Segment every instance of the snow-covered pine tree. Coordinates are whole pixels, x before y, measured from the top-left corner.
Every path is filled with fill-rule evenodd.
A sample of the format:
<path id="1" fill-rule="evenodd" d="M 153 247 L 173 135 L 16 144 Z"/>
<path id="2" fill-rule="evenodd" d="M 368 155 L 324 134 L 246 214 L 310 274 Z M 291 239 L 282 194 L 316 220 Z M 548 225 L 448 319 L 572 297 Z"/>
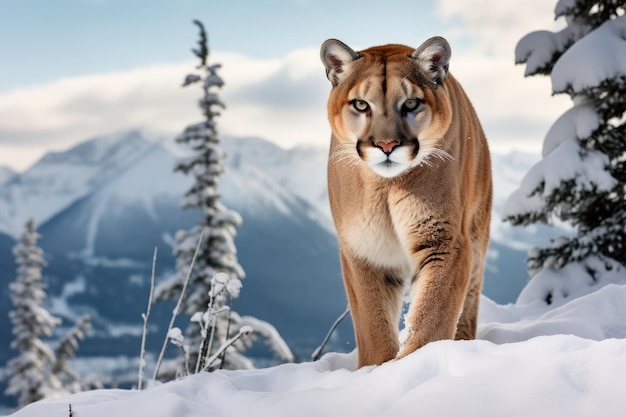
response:
<path id="1" fill-rule="evenodd" d="M 42 249 L 37 246 L 40 235 L 36 232 L 35 223 L 32 219 L 27 222 L 25 230 L 13 251 L 18 265 L 16 280 L 9 285 L 11 299 L 14 309 L 8 313 L 13 326 L 12 332 L 15 338 L 11 344 L 12 348 L 18 350 L 20 354 L 7 362 L 9 381 L 5 394 L 16 396 L 20 407 L 42 399 L 65 393 L 60 380 L 52 371 L 52 366 L 55 360 L 54 352 L 41 338 L 51 336 L 54 330 L 60 323 L 60 319 L 53 316 L 41 305 L 46 296 L 45 285 L 42 281 L 42 269 L 46 264 Z"/>
<path id="2" fill-rule="evenodd" d="M 215 118 L 220 115 L 220 110 L 225 107 L 214 89 L 223 87 L 223 82 L 217 72 L 221 64 L 208 64 L 209 51 L 205 29 L 201 22 L 194 20 L 200 31 L 199 47 L 192 52 L 202 61 L 197 68 L 203 75 L 191 74 L 186 76 L 182 87 L 194 84 L 201 84 L 203 94 L 198 103 L 206 120 L 189 126 L 176 138 L 177 142 L 186 145 L 194 152 L 191 156 L 179 159 L 174 170 L 193 176 L 194 182 L 181 201 L 184 209 L 199 209 L 202 215 L 200 223 L 189 230 L 178 231 L 176 235 L 176 245 L 175 250 L 177 274 L 156 288 L 155 295 L 156 300 L 177 300 L 188 274 L 197 245 L 203 232 L 204 239 L 201 245 L 188 283 L 187 294 L 182 303 L 182 312 L 190 317 L 205 313 L 217 322 L 209 350 L 203 357 L 210 356 L 233 334 L 237 333 L 244 324 L 240 316 L 226 307 L 231 296 L 229 292 L 222 291 L 211 300 L 213 278 L 219 273 L 223 273 L 233 280 L 238 280 L 246 276 L 238 260 L 234 240 L 237 228 L 242 222 L 241 216 L 221 203 L 217 189 L 220 177 L 224 170 L 223 162 L 224 154 L 220 147 L 220 139 L 217 131 Z M 253 367 L 252 362 L 242 354 L 250 340 L 243 339 L 228 349 L 219 366 L 228 369 L 241 369 Z M 200 326 L 195 321 L 186 329 L 185 344 L 189 346 L 190 367 L 193 372 L 198 356 L 202 338 Z M 273 344 L 268 333 L 261 333 L 269 344 Z M 282 340 L 277 332 L 272 336 Z"/>
<path id="3" fill-rule="evenodd" d="M 71 368 L 69 362 L 74 358 L 79 345 L 79 342 L 85 338 L 86 334 L 91 328 L 91 320 L 89 315 L 84 315 L 65 335 L 59 342 L 55 350 L 55 361 L 52 368 L 52 372 L 61 382 L 65 390 L 71 393 L 76 393 L 82 391 L 81 383 L 77 375 Z"/>
<path id="4" fill-rule="evenodd" d="M 554 94 L 567 94 L 573 99 L 573 107 L 561 116 L 550 129 L 545 137 L 541 161 L 531 168 L 523 180 L 520 188 L 509 197 L 503 211 L 503 218 L 517 225 L 527 225 L 538 222 L 549 223 L 557 219 L 571 225 L 575 232 L 573 236 L 555 238 L 551 247 L 534 249 L 529 252 L 528 264 L 531 277 L 542 270 L 558 270 L 569 264 L 578 263 L 588 274 L 592 282 L 597 280 L 597 274 L 626 264 L 626 119 L 624 115 L 626 107 L 626 4 L 623 0 L 559 0 L 555 9 L 556 18 L 564 18 L 567 26 L 559 32 L 540 31 L 531 33 L 520 40 L 516 48 L 516 63 L 526 63 L 526 75 L 550 75 Z"/>

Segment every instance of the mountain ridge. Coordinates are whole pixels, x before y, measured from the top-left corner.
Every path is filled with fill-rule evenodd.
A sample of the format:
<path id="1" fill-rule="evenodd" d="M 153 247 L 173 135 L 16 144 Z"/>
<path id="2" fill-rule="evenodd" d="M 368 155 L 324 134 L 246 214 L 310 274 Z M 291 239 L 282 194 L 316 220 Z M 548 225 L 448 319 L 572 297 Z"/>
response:
<path id="1" fill-rule="evenodd" d="M 71 182 L 64 199 L 37 219 L 42 239 L 40 244 L 50 264 L 43 272 L 49 285 L 49 310 L 71 322 L 76 318 L 72 311 L 91 312 L 95 330 L 83 351 L 87 355 L 98 354 L 107 337 L 118 337 L 108 354 L 128 354 L 137 350 L 137 336 L 141 331 L 139 318 L 144 307 L 135 301 L 148 297 L 151 253 L 158 246 L 157 279 L 161 280 L 173 273 L 175 262 L 172 252 L 175 231 L 189 228 L 199 220 L 199 210 L 182 210 L 179 203 L 192 178 L 173 171 L 177 157 L 185 151 L 157 141 L 150 141 L 131 131 L 127 144 L 135 151 L 116 159 L 123 150 L 124 140 L 97 139 L 43 159 L 21 175 L 36 179 L 45 171 L 49 183 L 40 184 L 54 190 L 54 168 L 58 169 L 62 181 L 74 174 L 64 164 L 83 166 L 80 155 L 88 152 L 87 163 L 92 165 L 80 181 Z M 313 206 L 281 185 L 254 163 L 257 158 L 238 148 L 240 144 L 235 142 L 231 151 L 238 156 L 228 158 L 219 189 L 224 205 L 243 214 L 244 221 L 235 240 L 240 261 L 247 273 L 242 294 L 236 302 L 236 310 L 242 314 L 255 315 L 274 324 L 289 343 L 300 350 L 312 350 L 321 339 L 327 327 L 346 305 L 339 270 L 336 242 L 332 233 L 317 222 L 320 217 Z M 154 318 L 154 325 L 160 329 L 168 321 L 171 307 L 164 307 Z M 12 211 L 8 203 L 21 200 L 0 200 L 0 214 Z M 36 181 L 31 181 L 25 194 L 34 200 Z M 4 283 L 12 281 L 13 270 L 2 269 Z M 279 159 L 278 148 L 268 147 L 269 154 Z M 1 338 L 7 343 L 11 339 L 8 327 Z M 0 357 L 7 354 L 8 346 L 0 347 Z M 8 300 L 8 288 L 3 287 L 2 296 Z M 20 183 L 19 178 L 9 186 L 14 190 Z M 106 178 L 93 178 L 102 172 L 107 172 Z M 7 310 L 10 303 L 4 303 L 0 310 Z M 7 265 L 12 259 L 7 249 Z M 42 193 L 40 203 L 45 201 L 46 193 Z M 29 208 L 38 204 L 28 200 Z M 24 219 L 33 214 L 22 212 Z M 24 225 L 14 224 L 16 230 Z"/>

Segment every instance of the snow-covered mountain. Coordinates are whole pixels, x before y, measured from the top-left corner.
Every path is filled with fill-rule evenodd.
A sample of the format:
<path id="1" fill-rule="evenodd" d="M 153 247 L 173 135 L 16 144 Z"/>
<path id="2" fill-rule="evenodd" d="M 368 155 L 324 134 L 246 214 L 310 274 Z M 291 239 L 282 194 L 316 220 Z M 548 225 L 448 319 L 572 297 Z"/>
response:
<path id="1" fill-rule="evenodd" d="M 143 139 L 140 132 L 134 131 L 128 133 L 89 140 L 65 152 L 55 152 L 47 154 L 33 166 L 22 174 L 14 176 L 0 188 L 0 231 L 15 237 L 19 235 L 24 224 L 30 217 L 34 217 L 38 223 L 42 224 L 81 198 L 87 195 L 117 176 L 128 166 L 147 152 L 151 145 Z"/>
<path id="2" fill-rule="evenodd" d="M 70 321 L 85 312 L 92 315 L 96 331 L 83 347 L 82 353 L 130 354 L 137 351 L 141 312 L 145 309 L 153 247 L 159 246 L 157 270 L 160 279 L 173 272 L 174 262 L 171 252 L 174 232 L 198 222 L 198 212 L 180 209 L 179 202 L 190 182 L 189 178 L 172 171 L 179 149 L 172 145 L 145 139 L 139 132 L 90 140 L 64 152 L 48 155 L 0 189 L 0 263 L 9 267 L 0 269 L 2 280 L 0 313 L 5 317 L 10 306 L 6 286 L 15 273 L 10 249 L 28 217 L 35 217 L 43 238 L 41 244 L 50 263 L 44 272 L 49 282 L 50 310 Z M 306 355 L 319 343 L 329 325 L 344 308 L 346 303 L 338 265 L 336 241 L 324 218 L 315 207 L 287 188 L 295 169 L 289 153 L 264 141 L 225 139 L 222 145 L 229 155 L 220 190 L 224 204 L 242 213 L 244 221 L 236 240 L 240 261 L 247 273 L 243 291 L 235 306 L 238 312 L 257 316 L 274 324 L 296 352 Z M 10 332 L 9 325 L 0 328 L 0 359 L 6 359 Z M 172 306 L 162 306 L 160 314 L 157 304 L 153 325 L 168 321 Z M 104 339 L 116 335 L 118 342 L 103 349 Z M 275 176 L 267 173 L 264 167 L 273 167 Z M 162 343 L 162 335 L 154 338 L 154 344 Z M 349 341 L 352 333 L 349 328 L 344 334 Z"/>

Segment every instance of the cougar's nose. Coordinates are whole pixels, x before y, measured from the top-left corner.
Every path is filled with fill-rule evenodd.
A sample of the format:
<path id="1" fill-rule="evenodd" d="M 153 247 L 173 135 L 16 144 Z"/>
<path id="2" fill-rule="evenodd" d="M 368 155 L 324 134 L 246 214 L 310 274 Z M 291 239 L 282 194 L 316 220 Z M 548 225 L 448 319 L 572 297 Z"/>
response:
<path id="1" fill-rule="evenodd" d="M 388 155 L 392 152 L 394 148 L 401 144 L 400 143 L 399 141 L 393 141 L 389 142 L 377 141 L 379 142 L 375 142 L 375 146 L 381 149 L 384 153 Z"/>

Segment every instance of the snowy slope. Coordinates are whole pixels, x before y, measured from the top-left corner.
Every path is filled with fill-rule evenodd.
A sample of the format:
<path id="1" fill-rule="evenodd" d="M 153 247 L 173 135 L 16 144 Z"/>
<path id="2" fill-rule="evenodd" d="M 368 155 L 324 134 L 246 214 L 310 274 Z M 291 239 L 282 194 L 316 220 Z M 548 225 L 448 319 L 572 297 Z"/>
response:
<path id="1" fill-rule="evenodd" d="M 72 249 L 74 254 L 82 256 L 87 260 L 103 256 L 124 256 L 119 249 L 128 249 L 127 257 L 133 253 L 128 246 L 136 244 L 130 239 L 123 248 L 119 245 L 123 240 L 117 243 L 115 255 L 111 253 L 103 243 L 104 239 L 113 239 L 116 234 L 122 239 L 129 239 L 128 226 L 124 231 L 124 226 L 131 216 L 135 216 L 137 222 L 147 229 L 159 230 L 161 225 L 167 224 L 170 211 L 179 208 L 177 203 L 184 189 L 189 185 L 189 180 L 181 175 L 175 175 L 170 171 L 175 159 L 157 143 L 144 147 L 142 154 L 130 163 L 119 168 L 117 175 L 99 187 L 90 191 L 89 195 L 80 200 L 42 226 L 42 233 L 51 231 L 52 225 L 62 224 L 56 227 L 55 233 L 61 233 L 62 229 L 75 231 L 76 237 L 80 237 L 82 242 L 80 247 L 65 247 L 66 251 Z M 156 239 L 149 247 L 160 243 L 162 239 Z M 164 212 L 163 204 L 168 204 L 169 210 Z M 64 223 L 60 218 L 68 218 Z"/>
<path id="2" fill-rule="evenodd" d="M 303 205 L 303 200 L 280 180 L 289 174 L 289 165 L 293 162 L 287 152 L 266 141 L 255 139 L 227 139 L 222 142 L 226 157 L 226 173 L 221 178 L 219 189 L 222 197 L 228 206 L 238 210 L 243 210 L 254 216 L 261 216 L 271 208 L 279 211 L 286 215 L 291 215 L 294 207 Z M 315 207 L 307 207 L 308 215 L 315 217 Z"/>
<path id="3" fill-rule="evenodd" d="M 58 213 L 119 174 L 125 168 L 149 149 L 152 145 L 144 140 L 140 132 L 133 131 L 122 134 L 89 140 L 65 152 L 49 153 L 26 171 L 0 186 L 0 231 L 15 237 L 19 235 L 26 221 L 31 217 L 35 219 L 37 224 L 42 224 Z"/>
<path id="4" fill-rule="evenodd" d="M 222 143 L 222 147 L 226 154 L 230 172 L 234 172 L 240 169 L 240 161 L 244 159 L 264 175 L 270 177 L 275 183 L 291 193 L 309 203 L 315 208 L 315 212 L 311 214 L 323 225 L 334 233 L 328 200 L 326 180 L 326 167 L 328 151 L 325 147 L 299 146 L 288 150 L 279 147 L 265 140 L 257 138 L 226 138 Z"/>
<path id="5" fill-rule="evenodd" d="M 146 415 L 153 417 L 195 416 L 233 417 L 254 415 L 270 417 L 296 415 L 301 417 L 316 416 L 464 416 L 498 417 L 531 416 L 624 416 L 626 398 L 623 394 L 626 378 L 626 327 L 623 321 L 626 285 L 611 285 L 582 296 L 551 311 L 546 306 L 543 317 L 538 318 L 528 311 L 543 308 L 536 304 L 501 306 L 490 303 L 487 315 L 481 315 L 480 333 L 489 340 L 434 342 L 401 360 L 374 367 L 355 370 L 356 354 L 329 353 L 316 363 L 289 364 L 253 371 L 219 371 L 192 376 L 175 382 L 154 386 L 143 391 L 123 390 L 101 390 L 35 403 L 15 413 L 13 417 L 66 417 L 70 403 L 75 415 L 97 417 Z M 489 333 L 495 324 L 506 331 L 493 338 Z M 591 332 L 598 337 L 583 338 Z"/>
<path id="6" fill-rule="evenodd" d="M 104 200 L 118 200 L 118 209 L 123 211 L 124 203 L 142 202 L 149 209 L 150 202 L 165 194 L 180 197 L 190 184 L 190 178 L 172 172 L 176 158 L 187 151 L 171 143 L 156 144 L 153 139 L 147 140 L 140 131 L 131 132 L 92 139 L 66 151 L 48 154 L 26 171 L 10 179 L 9 172 L 0 171 L 0 231 L 17 238 L 27 218 L 34 217 L 38 224 L 43 224 L 75 203 L 101 189 L 106 188 Z M 284 201 L 294 202 L 299 198 L 309 201 L 315 208 L 307 214 L 323 222 L 328 220 L 316 213 L 316 208 L 323 212 L 328 211 L 325 189 L 325 150 L 315 148 L 309 153 L 300 148 L 288 151 L 261 139 L 225 138 L 221 144 L 228 156 L 226 176 L 220 189 L 227 203 L 237 209 L 249 209 L 252 213 L 259 208 L 285 210 Z M 103 203 L 114 210 L 116 205 Z M 308 198 L 312 190 L 316 195 Z"/>

